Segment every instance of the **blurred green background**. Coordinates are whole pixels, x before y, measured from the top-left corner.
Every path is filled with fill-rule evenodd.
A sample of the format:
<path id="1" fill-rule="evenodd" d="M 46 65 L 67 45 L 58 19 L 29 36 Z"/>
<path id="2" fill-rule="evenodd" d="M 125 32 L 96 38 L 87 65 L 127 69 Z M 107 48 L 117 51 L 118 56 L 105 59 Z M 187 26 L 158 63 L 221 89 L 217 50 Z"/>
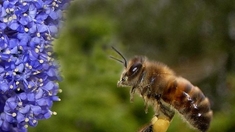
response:
<path id="1" fill-rule="evenodd" d="M 232 132 L 235 128 L 235 49 L 235 0 L 229 0 L 223 1 L 183 0 L 179 1 L 169 0 L 74 0 L 68 9 L 65 13 L 66 18 L 63 29 L 58 38 L 54 43 L 57 59 L 61 67 L 61 72 L 63 80 L 60 84 L 60 88 L 64 91 L 59 95 L 62 100 L 61 102 L 55 102 L 52 110 L 59 113 L 47 120 L 40 121 L 37 127 L 28 129 L 32 132 L 135 132 L 145 124 L 149 122 L 153 115 L 153 110 L 149 107 L 149 112 L 145 115 L 143 99 L 135 95 L 134 103 L 130 103 L 129 98 L 129 88 L 117 88 L 116 84 L 122 70 L 123 66 L 109 58 L 109 55 L 119 57 L 115 52 L 111 50 L 111 45 L 119 49 L 128 59 L 135 55 L 144 55 L 151 59 L 163 62 L 176 71 L 177 74 L 186 78 L 195 85 L 201 88 L 205 95 L 209 97 L 214 112 L 214 116 L 209 132 Z M 180 117 L 176 114 L 169 128 L 168 132 L 193 132 Z"/>

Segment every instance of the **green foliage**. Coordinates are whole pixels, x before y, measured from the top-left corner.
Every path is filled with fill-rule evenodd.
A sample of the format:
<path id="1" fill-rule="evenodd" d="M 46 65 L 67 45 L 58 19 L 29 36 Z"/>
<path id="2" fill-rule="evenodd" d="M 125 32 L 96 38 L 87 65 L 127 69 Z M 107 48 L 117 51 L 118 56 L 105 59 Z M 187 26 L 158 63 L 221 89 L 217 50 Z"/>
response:
<path id="1" fill-rule="evenodd" d="M 70 8 L 66 13 L 66 17 L 65 26 L 59 37 L 55 42 L 55 49 L 58 60 L 61 66 L 61 72 L 64 80 L 59 85 L 63 91 L 60 95 L 62 101 L 54 104 L 53 109 L 59 114 L 47 120 L 40 121 L 36 128 L 29 128 L 33 132 L 41 131 L 50 132 L 107 132 L 135 132 L 150 120 L 153 115 L 152 107 L 149 109 L 149 113 L 145 115 L 143 100 L 136 95 L 134 102 L 130 104 L 129 97 L 129 89 L 125 88 L 117 88 L 116 84 L 122 70 L 123 66 L 109 58 L 109 55 L 116 56 L 110 47 L 111 45 L 116 47 L 127 56 L 133 56 L 137 54 L 145 55 L 152 59 L 162 61 L 166 63 L 184 77 L 188 79 L 201 88 L 204 93 L 210 98 L 214 112 L 214 118 L 210 130 L 212 132 L 229 132 L 235 129 L 234 123 L 235 109 L 233 105 L 235 98 L 234 94 L 235 90 L 235 35 L 234 26 L 235 16 L 235 4 L 234 0 L 209 2 L 203 1 L 175 1 L 153 0 L 142 1 L 140 0 L 127 0 L 115 1 L 96 0 L 92 1 L 86 0 L 78 0 L 72 2 Z M 186 127 L 186 124 L 178 114 L 173 120 L 169 128 L 169 132 L 180 131 L 189 132 L 194 131 L 190 127 Z"/>

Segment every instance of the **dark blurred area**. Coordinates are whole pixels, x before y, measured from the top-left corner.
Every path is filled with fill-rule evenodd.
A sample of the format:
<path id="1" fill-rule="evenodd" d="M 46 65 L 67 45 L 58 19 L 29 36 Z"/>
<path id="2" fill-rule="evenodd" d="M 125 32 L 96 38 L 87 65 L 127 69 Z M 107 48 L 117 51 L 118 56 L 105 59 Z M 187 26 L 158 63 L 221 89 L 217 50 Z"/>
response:
<path id="1" fill-rule="evenodd" d="M 65 13 L 65 23 L 60 35 L 55 42 L 55 51 L 58 57 L 58 61 L 61 66 L 61 72 L 64 79 L 60 84 L 60 88 L 64 91 L 60 94 L 62 101 L 55 104 L 53 110 L 59 114 L 48 120 L 39 122 L 38 126 L 29 130 L 34 132 L 38 131 L 77 132 L 131 132 L 136 131 L 142 126 L 150 121 L 153 115 L 152 109 L 149 109 L 149 113 L 145 114 L 143 100 L 136 95 L 134 103 L 130 103 L 129 98 L 129 89 L 116 87 L 117 81 L 123 68 L 121 64 L 117 63 L 109 58 L 110 55 L 119 57 L 111 50 L 111 46 L 116 47 L 128 58 L 138 55 L 146 55 L 149 59 L 162 62 L 166 64 L 170 67 L 180 76 L 186 78 L 201 89 L 206 96 L 210 99 L 214 115 L 209 132 L 232 132 L 235 128 L 235 62 L 235 0 L 229 0 L 224 1 L 218 0 L 213 1 L 191 0 L 176 1 L 172 0 L 75 0 L 71 2 L 70 8 Z M 186 132 L 191 132 L 196 131 L 189 127 L 185 127 L 185 123 L 178 114 L 173 120 L 168 131 L 171 132 L 179 131 Z"/>

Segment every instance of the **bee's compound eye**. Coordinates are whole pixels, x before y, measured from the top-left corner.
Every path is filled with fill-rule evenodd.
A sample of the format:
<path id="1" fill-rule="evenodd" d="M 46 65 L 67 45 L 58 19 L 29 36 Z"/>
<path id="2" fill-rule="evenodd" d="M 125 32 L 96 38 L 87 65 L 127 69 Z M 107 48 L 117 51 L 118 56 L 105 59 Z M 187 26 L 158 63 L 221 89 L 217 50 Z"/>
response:
<path id="1" fill-rule="evenodd" d="M 141 63 L 137 63 L 133 65 L 132 65 L 129 71 L 131 75 L 133 75 L 139 71 L 139 70 L 142 66 L 142 64 Z"/>

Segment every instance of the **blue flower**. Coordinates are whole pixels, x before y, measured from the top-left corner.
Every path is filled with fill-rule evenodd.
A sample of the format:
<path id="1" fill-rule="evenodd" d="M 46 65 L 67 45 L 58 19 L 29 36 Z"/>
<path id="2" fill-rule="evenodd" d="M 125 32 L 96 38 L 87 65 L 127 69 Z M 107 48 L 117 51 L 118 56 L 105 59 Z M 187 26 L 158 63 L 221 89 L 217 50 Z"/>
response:
<path id="1" fill-rule="evenodd" d="M 56 112 L 50 111 L 54 101 L 61 101 L 57 95 L 59 91 L 58 82 L 60 78 L 58 71 L 58 66 L 53 57 L 52 40 L 56 37 L 60 24 L 61 26 L 62 12 L 69 1 L 63 0 L 0 0 L 0 131 L 17 131 L 22 132 L 27 131 L 27 126 L 36 126 L 39 120 L 50 118 Z"/>

